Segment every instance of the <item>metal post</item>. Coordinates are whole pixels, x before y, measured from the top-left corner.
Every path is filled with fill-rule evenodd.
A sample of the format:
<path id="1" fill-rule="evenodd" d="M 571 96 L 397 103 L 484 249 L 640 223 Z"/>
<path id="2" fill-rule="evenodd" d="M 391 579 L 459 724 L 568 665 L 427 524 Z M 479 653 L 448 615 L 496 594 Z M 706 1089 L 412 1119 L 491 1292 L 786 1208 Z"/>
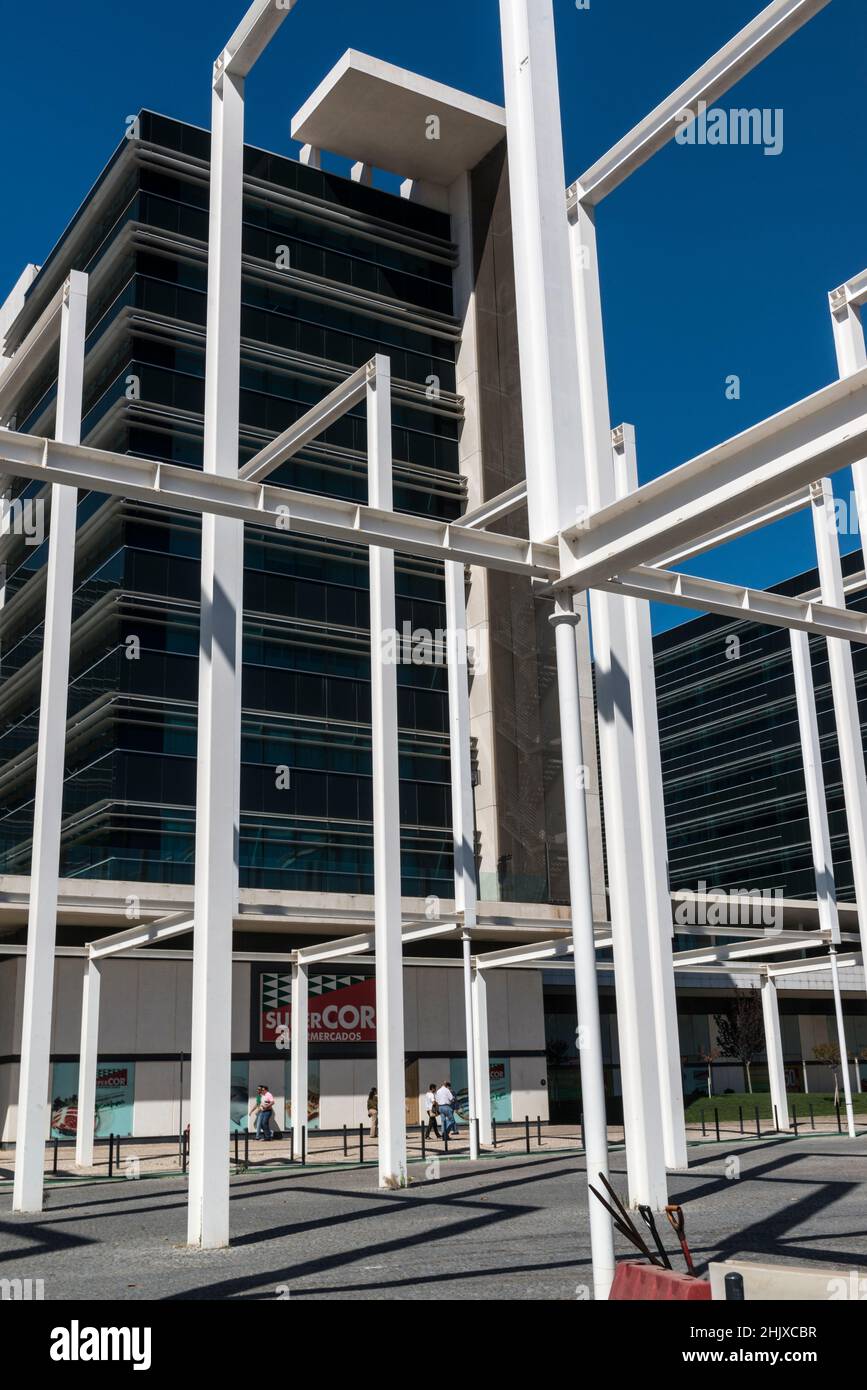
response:
<path id="1" fill-rule="evenodd" d="M 487 983 L 484 970 L 474 969 L 472 973 L 471 985 L 473 997 L 474 1056 L 477 1076 L 476 1087 L 476 1097 L 479 1139 L 480 1146 L 491 1144 L 494 1137 L 494 1124 L 492 1119 L 490 1085 L 490 1065 L 487 1000 Z"/>
<path id="2" fill-rule="evenodd" d="M 531 1143 L 530 1120 L 529 1115 L 525 1115 L 525 1146 L 527 1155 L 531 1154 Z"/>
<path id="3" fill-rule="evenodd" d="M 774 1109 L 777 1128 L 785 1131 L 789 1131 L 789 1115 L 785 1079 L 777 991 L 773 979 L 767 976 L 763 982 L 761 990 L 767 1060 L 772 1104 Z"/>
<path id="4" fill-rule="evenodd" d="M 363 1123 L 359 1125 L 359 1164 L 362 1165 L 364 1161 L 364 1128 Z"/>
<path id="5" fill-rule="evenodd" d="M 848 1133 L 850 1138 L 856 1138 L 854 1113 L 844 1019 L 837 958 L 837 946 L 833 941 L 829 948 L 833 992 L 839 1048 L 842 1068 L 844 1094 Z"/>
<path id="6" fill-rule="evenodd" d="M 463 913 L 463 965 L 470 1155 L 471 1159 L 478 1159 L 475 1120 L 478 1114 L 471 956 L 471 934 L 476 922 L 475 825 L 472 777 L 465 582 L 465 566 L 448 561 L 445 566 L 445 582 L 449 705 L 451 789 L 454 863 L 455 911 Z"/>
<path id="7" fill-rule="evenodd" d="M 45 1141 L 49 1131 L 50 1050 L 54 985 L 56 929 L 64 775 L 76 531 L 77 491 L 72 487 L 56 486 L 52 489 L 47 569 L 29 907 L 24 985 L 13 1199 L 14 1212 L 41 1212 L 43 1205 Z M 77 271 L 70 272 L 62 304 L 55 436 L 60 442 L 74 444 L 80 443 L 87 300 L 87 276 Z"/>
<path id="8" fill-rule="evenodd" d="M 240 746 L 243 604 L 243 523 L 211 513 L 202 518 L 195 877 L 194 905 L 188 1242 L 207 1249 L 229 1244 L 229 1172 L 220 1152 L 231 1078 L 232 933 L 238 898 Z M 244 119 L 244 78 L 226 73 L 213 87 L 204 438 L 204 472 L 234 478 L 238 473 L 239 429 L 241 277 Z"/>
<path id="9" fill-rule="evenodd" d="M 77 1167 L 92 1167 L 94 1162 L 94 1139 L 100 1003 L 101 967 L 99 961 L 89 959 L 83 975 L 78 1094 L 78 1118 L 76 1132 L 75 1162 Z"/>
<path id="10" fill-rule="evenodd" d="M 738 1105 L 739 1119 L 739 1131 L 742 1136 L 744 1133 L 744 1122 L 743 1109 L 742 1105 Z"/>
<path id="11" fill-rule="evenodd" d="M 343 1126 L 343 1157 L 348 1158 L 348 1133 L 346 1123 Z"/>
<path id="12" fill-rule="evenodd" d="M 639 816 L 643 855 L 654 1024 L 659 1072 L 660 1106 L 666 1167 L 683 1170 L 688 1164 L 683 1098 L 682 1072 L 673 953 L 674 932 L 668 868 L 668 852 L 656 692 L 655 669 L 649 603 L 633 598 L 624 600 L 632 698 L 635 755 L 639 800 Z M 624 499 L 639 487 L 634 426 L 623 424 L 614 434 L 614 469 L 616 496 Z"/>
<path id="13" fill-rule="evenodd" d="M 816 1130 L 815 1121 L 814 1111 L 812 1103 L 810 1103 L 809 1106 L 810 1121 L 812 1130 Z"/>
<path id="14" fill-rule="evenodd" d="M 295 1160 L 301 1157 L 303 1131 L 307 1121 L 308 1081 L 308 1021 L 309 977 L 308 968 L 302 962 L 295 960 L 292 965 L 290 1078 L 291 1096 L 292 1154 Z"/>
<path id="15" fill-rule="evenodd" d="M 652 989 L 647 987 L 654 976 L 651 934 L 659 947 L 659 935 L 648 921 L 648 888 L 662 868 L 656 861 L 644 863 L 633 693 L 637 678 L 632 666 L 627 609 L 624 598 L 593 590 L 590 599 L 596 678 L 603 803 L 617 811 L 605 817 L 610 905 L 614 944 L 615 984 L 630 1203 L 662 1211 L 668 1200 L 660 1070 L 670 1066 L 669 1055 L 657 1057 L 657 1013 Z M 570 213 L 574 302 L 578 350 L 583 443 L 588 489 L 587 504 L 594 509 L 616 500 L 611 465 L 611 438 L 594 214 L 576 199 Z M 650 900 L 656 902 L 663 887 L 654 885 Z"/>
<path id="16" fill-rule="evenodd" d="M 423 1122 L 420 1126 L 421 1152 L 421 1157 L 423 1161 L 426 1157 L 426 1128 Z"/>
<path id="17" fill-rule="evenodd" d="M 302 1167 L 306 1165 L 307 1157 L 307 1124 L 303 1122 L 300 1127 L 301 1133 L 301 1151 L 300 1155 Z M 294 1136 L 294 1127 L 293 1134 Z"/>
<path id="18" fill-rule="evenodd" d="M 608 1177 L 609 1171 L 603 1053 L 592 908 L 592 894 L 587 821 L 575 627 L 580 620 L 570 605 L 559 603 L 552 620 L 555 630 L 570 895 L 577 1024 L 576 1035 L 585 1123 L 587 1183 L 596 1185 L 599 1172 Z M 588 1198 L 595 1295 L 598 1300 L 607 1299 L 614 1273 L 613 1227 L 607 1212 L 588 1190 Z"/>
<path id="19" fill-rule="evenodd" d="M 756 1132 L 758 1137 L 761 1137 L 761 1131 L 760 1114 L 759 1107 L 757 1104 L 755 1107 L 755 1112 Z"/>
<path id="20" fill-rule="evenodd" d="M 402 965 L 401 868 L 397 674 L 393 660 L 386 658 L 396 630 L 394 552 L 374 545 L 370 550 L 371 684 L 373 791 L 379 1186 L 392 1188 L 406 1186 L 405 1077 L 404 1012 Z M 391 376 L 389 358 L 377 354 L 374 377 L 367 384 L 369 505 L 391 511 L 393 499 L 392 472 Z"/>
<path id="21" fill-rule="evenodd" d="M 717 1142 L 720 1142 L 720 1135 L 719 1112 L 717 1107 L 714 1107 L 714 1111 L 715 1133 Z"/>
<path id="22" fill-rule="evenodd" d="M 114 1152 L 114 1136 L 112 1132 L 109 1136 L 108 1147 L 108 1175 L 110 1179 L 113 1174 Z"/>
<path id="23" fill-rule="evenodd" d="M 58 1169 L 59 1140 L 55 1136 L 53 1148 L 52 1172 L 56 1176 Z"/>

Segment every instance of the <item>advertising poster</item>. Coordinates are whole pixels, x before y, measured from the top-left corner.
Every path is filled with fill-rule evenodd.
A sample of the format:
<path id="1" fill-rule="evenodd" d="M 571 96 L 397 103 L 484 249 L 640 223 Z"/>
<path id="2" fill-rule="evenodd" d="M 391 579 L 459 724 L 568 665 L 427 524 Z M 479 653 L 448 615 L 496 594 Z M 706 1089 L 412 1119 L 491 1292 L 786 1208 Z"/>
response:
<path id="1" fill-rule="evenodd" d="M 132 1136 L 135 1063 L 111 1063 L 100 1065 L 97 1070 L 94 1134 L 103 1139 L 112 1134 L 123 1137 Z M 78 1085 L 79 1067 L 77 1062 L 56 1063 L 53 1070 L 53 1091 L 51 1121 L 51 1138 L 70 1139 L 76 1137 L 78 1120 Z"/>
<path id="2" fill-rule="evenodd" d="M 375 1014 L 375 979 L 372 975 L 311 973 L 309 980 L 308 1021 L 308 1040 L 311 1045 L 373 1043 L 376 1039 Z M 291 974 L 265 972 L 259 978 L 259 1042 L 283 1046 L 288 1049 L 291 1030 Z"/>
<path id="3" fill-rule="evenodd" d="M 318 1130 L 320 1126 L 320 1063 L 316 1060 L 308 1060 L 308 1084 L 307 1125 L 309 1130 Z M 291 1062 L 287 1060 L 285 1066 L 285 1125 L 287 1129 L 291 1128 L 292 1103 L 291 1088 Z"/>
<path id="4" fill-rule="evenodd" d="M 509 1059 L 491 1058 L 489 1062 L 491 1109 L 491 1118 L 499 1123 L 511 1121 L 512 1117 L 510 1071 Z M 450 1061 L 450 1077 L 456 1098 L 456 1118 L 459 1123 L 468 1123 L 468 1100 L 466 1058 L 460 1058 Z"/>

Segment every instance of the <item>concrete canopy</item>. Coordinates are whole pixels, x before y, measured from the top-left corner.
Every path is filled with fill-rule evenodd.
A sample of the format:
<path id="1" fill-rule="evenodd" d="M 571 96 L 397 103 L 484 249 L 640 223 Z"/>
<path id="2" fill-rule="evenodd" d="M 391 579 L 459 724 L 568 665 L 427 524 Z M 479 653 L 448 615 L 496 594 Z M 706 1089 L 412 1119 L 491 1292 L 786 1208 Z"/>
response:
<path id="1" fill-rule="evenodd" d="M 446 186 L 473 167 L 506 136 L 505 109 L 353 50 L 347 51 L 295 116 L 290 130 L 295 140 L 410 179 Z M 439 138 L 429 138 L 429 117 L 439 117 Z"/>

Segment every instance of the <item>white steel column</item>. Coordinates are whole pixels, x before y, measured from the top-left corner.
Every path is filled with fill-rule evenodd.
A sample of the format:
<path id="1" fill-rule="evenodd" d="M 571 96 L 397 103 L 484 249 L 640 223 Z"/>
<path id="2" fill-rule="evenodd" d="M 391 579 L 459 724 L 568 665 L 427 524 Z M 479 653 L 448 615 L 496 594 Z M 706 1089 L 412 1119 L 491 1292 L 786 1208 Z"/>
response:
<path id="1" fill-rule="evenodd" d="M 843 378 L 853 375 L 867 365 L 867 344 L 865 338 L 861 305 L 850 302 L 845 287 L 831 292 L 829 299 L 839 377 Z M 867 529 L 867 461 L 862 460 L 852 465 L 852 475 L 862 538 L 862 550 Z"/>
<path id="2" fill-rule="evenodd" d="M 209 513 L 202 520 L 201 596 L 193 961 L 188 1242 L 213 1249 L 229 1244 L 229 1166 L 225 1153 L 226 1110 L 231 1080 L 231 1005 L 233 924 L 238 898 L 238 853 L 243 597 L 243 523 Z M 244 112 L 244 79 L 225 74 L 213 90 L 204 449 L 204 472 L 235 478 L 238 473 Z"/>
<path id="3" fill-rule="evenodd" d="M 475 825 L 472 777 L 465 582 L 464 565 L 448 562 L 444 565 L 445 579 L 450 736 L 451 793 L 454 858 L 455 910 L 463 913 L 463 934 L 464 990 L 470 1157 L 475 1160 L 479 1157 L 478 1116 L 471 965 L 471 934 L 476 922 Z"/>
<path id="4" fill-rule="evenodd" d="M 639 599 L 624 599 L 632 692 L 640 825 L 644 862 L 654 1016 L 659 1072 L 661 1112 L 666 1165 L 672 1169 L 687 1167 L 688 1161 L 684 1111 L 682 1073 L 673 954 L 674 927 L 669 882 L 667 833 L 658 724 L 655 671 L 649 604 Z M 637 456 L 634 426 L 625 423 L 615 434 L 614 460 L 616 497 L 623 498 L 638 488 Z"/>
<path id="5" fill-rule="evenodd" d="M 308 967 L 302 962 L 294 962 L 292 966 L 290 1070 L 291 1099 L 292 1150 L 294 1158 L 300 1159 L 302 1154 L 302 1135 L 307 1123 L 307 1108 L 309 1085 L 308 1046 L 308 1020 L 309 978 Z"/>
<path id="6" fill-rule="evenodd" d="M 592 885 L 587 828 L 587 819 L 575 628 L 580 620 L 569 604 L 559 603 L 551 620 L 555 628 L 568 859 L 577 1021 L 576 1040 L 580 1069 L 587 1182 L 598 1186 L 598 1174 L 609 1176 L 604 1071 L 592 907 Z M 588 1188 L 588 1197 L 594 1289 L 596 1299 L 607 1300 L 614 1274 L 613 1230 L 610 1217 Z"/>
<path id="7" fill-rule="evenodd" d="M 394 551 L 374 546 L 370 548 L 371 701 L 374 859 L 379 1186 L 390 1188 L 406 1186 L 405 1045 L 402 964 L 401 867 L 397 671 L 394 662 L 385 656 L 393 648 L 396 629 Z M 391 511 L 393 495 L 390 359 L 378 354 L 367 394 L 369 506 Z"/>
<path id="8" fill-rule="evenodd" d="M 53 1005 L 57 908 L 64 776 L 76 532 L 77 490 L 57 485 L 52 489 L 46 589 L 28 924 L 23 1007 L 13 1210 L 21 1212 L 42 1211 L 44 1151 L 49 1125 L 50 1048 Z M 72 270 L 66 286 L 62 308 L 55 436 L 63 443 L 80 443 L 87 300 L 87 275 Z"/>
<path id="9" fill-rule="evenodd" d="M 97 960 L 89 959 L 86 965 L 83 979 L 78 1091 L 75 1163 L 77 1167 L 92 1167 L 94 1160 L 94 1136 L 100 1005 L 101 965 Z"/>
<path id="10" fill-rule="evenodd" d="M 544 541 L 580 521 L 589 505 L 614 498 L 601 314 L 594 243 L 587 271 L 581 245 L 583 226 L 576 224 L 572 262 L 578 295 L 570 333 L 570 246 L 563 197 L 565 183 L 552 0 L 500 0 L 525 446 L 531 539 Z M 629 678 L 625 612 L 622 601 L 594 592 L 591 607 L 596 664 L 606 828 L 630 1194 L 630 1202 L 663 1209 L 667 1194 L 652 997 L 646 985 L 651 976 Z"/>
<path id="11" fill-rule="evenodd" d="M 847 1126 L 849 1137 L 854 1139 L 856 1135 L 848 1055 L 837 959 L 837 946 L 833 941 L 830 947 L 830 961 L 838 1040 L 843 1080 L 845 1106 L 847 1119 Z"/>
<path id="12" fill-rule="evenodd" d="M 761 987 L 761 995 L 765 1034 L 765 1043 L 770 1085 L 771 1101 L 776 1113 L 778 1127 L 782 1131 L 789 1131 L 790 1125 L 782 1047 L 778 1000 L 776 986 L 771 978 L 765 977 Z"/>
<path id="13" fill-rule="evenodd" d="M 630 1204 L 646 1204 L 659 1212 L 668 1201 L 659 1067 L 667 1065 L 667 1054 L 658 1058 L 654 997 L 647 985 L 653 976 L 650 938 L 656 928 L 648 920 L 647 901 L 655 901 L 662 888 L 652 882 L 659 868 L 655 862 L 644 865 L 633 690 L 636 680 L 632 667 L 626 599 L 592 590 L 590 604 L 596 672 L 597 701 L 606 838 L 610 911 L 613 931 L 618 1030 Z M 571 220 L 573 287 L 589 504 L 592 508 L 615 501 L 614 479 L 610 465 L 611 443 L 602 312 L 593 214 L 577 202 Z"/>
<path id="14" fill-rule="evenodd" d="M 487 1000 L 487 983 L 484 971 L 476 968 L 472 972 L 474 1052 L 476 1071 L 476 1092 L 480 1142 L 483 1147 L 492 1144 L 492 1116 L 490 1086 L 490 1063 Z"/>
<path id="15" fill-rule="evenodd" d="M 842 639 L 828 638 L 827 648 L 847 824 L 862 950 L 867 951 L 867 780 L 851 645 Z M 827 604 L 846 605 L 833 493 L 830 480 L 823 479 L 811 488 L 813 518 L 822 600 Z"/>
<path id="16" fill-rule="evenodd" d="M 803 754 L 805 781 L 820 927 L 830 933 L 830 961 L 837 1028 L 843 1075 L 847 1122 L 850 1137 L 856 1137 L 837 958 L 837 946 L 841 939 L 825 789 L 808 634 L 794 629 L 790 633 L 799 723 Z"/>

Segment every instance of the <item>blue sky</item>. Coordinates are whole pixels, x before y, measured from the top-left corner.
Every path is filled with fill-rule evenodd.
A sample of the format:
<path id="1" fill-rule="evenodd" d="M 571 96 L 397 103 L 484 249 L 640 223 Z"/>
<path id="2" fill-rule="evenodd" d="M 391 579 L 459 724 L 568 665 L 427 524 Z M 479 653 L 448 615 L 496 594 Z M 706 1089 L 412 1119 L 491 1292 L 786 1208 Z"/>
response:
<path id="1" fill-rule="evenodd" d="M 867 266 L 867 182 L 862 175 L 867 137 L 857 63 L 867 48 L 867 4 L 862 0 L 832 0 L 830 5 L 720 103 L 783 109 L 785 147 L 776 158 L 753 146 L 691 148 L 672 144 L 604 203 L 598 214 L 613 421 L 635 423 L 643 482 L 827 383 L 836 376 L 826 292 Z M 39 5 L 14 5 L 4 18 L 4 214 L 0 219 L 0 297 L 29 260 L 42 261 L 124 132 L 125 117 L 146 106 L 201 125 L 209 124 L 209 67 L 244 11 L 245 0 L 153 0 L 129 6 L 114 0 L 44 1 Z M 497 0 L 375 0 L 301 0 L 249 82 L 249 141 L 291 155 L 290 117 L 347 46 L 363 50 L 499 102 L 502 88 Z M 761 8 L 761 0 L 591 0 L 590 10 L 578 10 L 573 0 L 555 0 L 567 175 L 570 182 Z M 801 516 L 692 562 L 691 571 L 764 587 L 814 563 L 809 523 Z M 682 609 L 654 613 L 657 628 L 684 619 Z M 740 376 L 741 400 L 726 400 L 726 378 Z M 841 473 L 837 489 L 848 495 L 848 479 Z"/>

